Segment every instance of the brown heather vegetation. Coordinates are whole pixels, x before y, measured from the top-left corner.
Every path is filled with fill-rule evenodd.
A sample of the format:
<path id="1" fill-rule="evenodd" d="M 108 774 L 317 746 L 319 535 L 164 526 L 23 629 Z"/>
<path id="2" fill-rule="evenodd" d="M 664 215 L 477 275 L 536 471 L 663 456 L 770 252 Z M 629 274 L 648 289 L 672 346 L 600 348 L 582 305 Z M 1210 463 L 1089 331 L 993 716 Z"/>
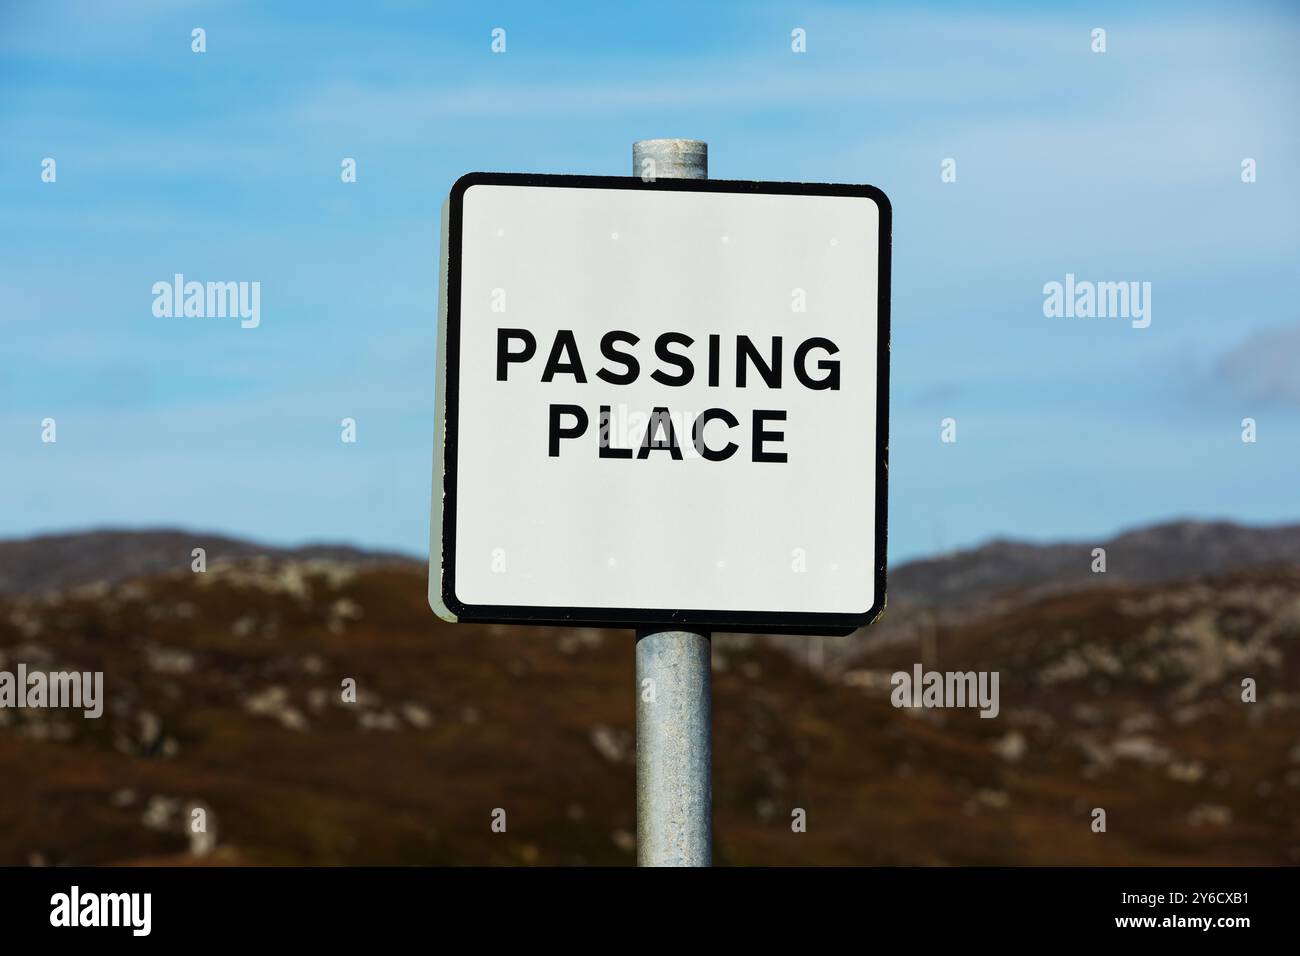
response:
<path id="1" fill-rule="evenodd" d="M 212 557 L 207 574 L 178 571 L 0 597 L 0 668 L 104 670 L 106 706 L 99 721 L 56 710 L 0 710 L 0 864 L 631 864 L 635 856 L 633 639 L 630 632 L 443 624 L 427 608 L 422 566 L 331 557 Z M 1168 581 L 1003 593 L 996 605 L 939 616 L 914 603 L 896 611 L 883 639 L 861 634 L 827 654 L 815 639 L 777 640 L 719 634 L 714 641 L 715 860 L 717 864 L 1300 864 L 1300 566 L 1280 565 Z M 888 676 L 920 660 L 930 669 L 999 671 L 1001 715 L 986 721 L 975 711 L 894 709 Z M 216 847 L 192 845 L 186 826 L 190 806 L 206 807 Z M 1258 703 L 1240 701 L 1241 678 L 1258 681 Z M 1091 832 L 1091 808 L 1107 809 L 1107 833 Z M 358 702 L 341 703 L 340 682 L 356 679 Z M 508 833 L 491 833 L 491 812 L 506 809 Z M 807 811 L 807 833 L 790 832 L 795 807 Z"/>

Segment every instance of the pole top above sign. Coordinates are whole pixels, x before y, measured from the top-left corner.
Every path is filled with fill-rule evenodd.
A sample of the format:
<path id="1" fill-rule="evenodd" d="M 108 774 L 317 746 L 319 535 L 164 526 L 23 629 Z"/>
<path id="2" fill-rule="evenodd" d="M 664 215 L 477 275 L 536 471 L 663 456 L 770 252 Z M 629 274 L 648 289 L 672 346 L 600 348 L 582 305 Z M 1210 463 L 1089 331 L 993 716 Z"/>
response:
<path id="1" fill-rule="evenodd" d="M 653 139 L 637 141 L 633 145 L 633 175 L 651 181 L 657 177 L 672 178 L 705 179 L 708 175 L 708 148 L 706 142 L 692 139 Z"/>
<path id="2" fill-rule="evenodd" d="M 446 620 L 596 626 L 689 625 L 719 631 L 845 634 L 873 620 L 884 606 L 888 405 L 890 204 L 880 189 L 864 185 L 705 180 L 706 146 L 691 140 L 650 140 L 635 144 L 632 178 L 475 173 L 456 181 L 444 211 L 444 271 L 439 332 L 439 408 L 431 535 L 430 604 Z"/>

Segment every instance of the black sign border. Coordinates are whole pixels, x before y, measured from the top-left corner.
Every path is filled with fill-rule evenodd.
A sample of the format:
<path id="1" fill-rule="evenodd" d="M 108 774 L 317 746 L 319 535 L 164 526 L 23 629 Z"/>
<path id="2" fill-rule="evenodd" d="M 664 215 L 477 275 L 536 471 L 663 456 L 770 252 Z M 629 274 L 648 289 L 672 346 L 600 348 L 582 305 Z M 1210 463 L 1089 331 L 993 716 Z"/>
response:
<path id="1" fill-rule="evenodd" d="M 458 622 L 614 628 L 659 627 L 727 632 L 846 635 L 876 620 L 886 604 L 889 357 L 890 353 L 890 285 L 892 206 L 883 191 L 871 185 L 658 178 L 650 182 L 634 177 L 471 172 L 457 179 L 450 192 L 446 280 L 445 354 L 439 357 L 444 393 L 441 600 Z M 873 607 L 863 613 L 775 612 L 688 609 L 679 611 L 637 608 L 599 608 L 465 604 L 455 596 L 456 484 L 457 474 L 461 297 L 460 282 L 464 194 L 475 185 L 616 189 L 689 192 L 852 197 L 873 199 L 879 209 L 877 327 L 877 459 L 875 515 L 876 557 Z"/>

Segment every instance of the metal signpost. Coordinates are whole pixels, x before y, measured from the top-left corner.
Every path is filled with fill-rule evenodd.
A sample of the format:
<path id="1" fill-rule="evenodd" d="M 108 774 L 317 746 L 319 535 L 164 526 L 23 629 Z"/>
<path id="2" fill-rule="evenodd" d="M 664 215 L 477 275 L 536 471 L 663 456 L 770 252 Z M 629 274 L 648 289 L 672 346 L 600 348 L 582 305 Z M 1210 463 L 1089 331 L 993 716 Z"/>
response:
<path id="1" fill-rule="evenodd" d="M 699 140 L 637 141 L 631 178 L 473 173 L 458 180 L 444 209 L 440 291 L 438 404 L 431 537 L 429 604 L 447 621 L 636 628 L 638 864 L 705 867 L 711 863 L 711 631 L 844 634 L 875 620 L 885 601 L 890 206 L 882 192 L 869 186 L 707 180 L 707 145 Z"/>
<path id="2" fill-rule="evenodd" d="M 637 852 L 639 866 L 710 866 L 712 857 L 711 716 L 711 637 L 708 631 L 674 630 L 642 628 L 636 634 Z M 707 144 L 697 140 L 661 139 L 633 143 L 633 175 L 642 178 L 707 179 Z"/>

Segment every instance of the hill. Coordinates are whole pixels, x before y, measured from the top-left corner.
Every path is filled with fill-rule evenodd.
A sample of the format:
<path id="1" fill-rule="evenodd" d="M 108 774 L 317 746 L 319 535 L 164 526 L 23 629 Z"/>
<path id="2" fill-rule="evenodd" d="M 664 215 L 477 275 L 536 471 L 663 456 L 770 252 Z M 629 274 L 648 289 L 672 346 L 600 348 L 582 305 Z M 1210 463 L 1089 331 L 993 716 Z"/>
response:
<path id="1" fill-rule="evenodd" d="M 147 537 L 133 562 L 166 559 L 171 571 L 123 574 L 118 566 L 73 587 L 51 588 L 48 571 L 29 575 L 41 588 L 0 597 L 0 665 L 104 671 L 108 704 L 100 721 L 52 710 L 0 710 L 0 864 L 188 862 L 202 864 L 630 864 L 635 856 L 633 649 L 630 632 L 446 624 L 428 610 L 422 564 L 345 552 L 238 555 L 208 538 L 208 573 L 189 572 L 191 537 Z M 807 666 L 813 641 L 782 647 L 745 635 L 718 635 L 714 641 L 715 831 L 719 864 L 1297 864 L 1300 855 L 1300 563 L 1277 562 L 1278 551 L 1220 544 L 1221 561 L 1266 563 L 1208 573 L 1188 555 L 1167 566 L 1177 579 L 1114 581 L 1103 587 L 1051 586 L 1013 561 L 983 580 L 1020 580 L 984 604 L 968 589 L 959 625 L 892 607 L 898 632 L 891 641 L 856 639 L 854 655 L 833 666 Z M 974 710 L 917 710 L 892 707 L 890 674 L 922 667 L 999 672 L 1000 715 L 982 720 Z M 195 806 L 209 814 L 211 842 L 185 830 Z M 1248 676 L 1259 686 L 1256 703 L 1241 701 L 1241 681 Z M 490 832 L 495 808 L 508 811 L 507 833 Z M 1151 547 L 1169 552 L 1180 538 L 1162 530 Z M 793 809 L 807 811 L 807 833 L 790 831 Z M 1107 809 L 1108 831 L 1093 833 L 1091 812 Z M 12 581 L 12 550 L 0 545 L 0 566 Z M 356 702 L 344 702 L 341 689 L 355 680 Z"/>

